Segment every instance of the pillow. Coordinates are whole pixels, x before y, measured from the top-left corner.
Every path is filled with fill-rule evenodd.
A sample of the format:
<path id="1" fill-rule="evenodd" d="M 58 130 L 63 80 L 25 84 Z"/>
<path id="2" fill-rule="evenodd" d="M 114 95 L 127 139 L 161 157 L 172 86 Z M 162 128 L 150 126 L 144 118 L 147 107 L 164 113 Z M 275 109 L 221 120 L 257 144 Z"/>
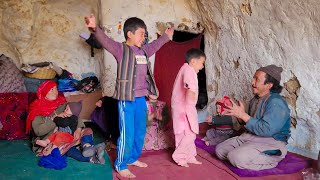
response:
<path id="1" fill-rule="evenodd" d="M 25 128 L 26 120 L 28 112 L 28 107 L 31 102 L 35 99 L 36 99 L 36 93 L 30 93 L 25 92 L 21 93 L 0 93 L 0 107 L 1 111 L 0 116 L 0 122 L 3 126 L 0 130 L 0 140 L 17 140 L 24 139 L 27 137 L 25 133 Z"/>
<path id="2" fill-rule="evenodd" d="M 0 57 L 0 93 L 5 92 L 26 92 L 26 88 L 24 84 L 23 77 L 22 73 L 20 71 L 12 61 L 11 59 L 2 54 Z"/>
<path id="3" fill-rule="evenodd" d="M 78 101 L 80 102 L 68 102 L 68 104 L 73 115 L 77 116 L 78 118 L 80 114 L 82 109 L 82 101 Z"/>

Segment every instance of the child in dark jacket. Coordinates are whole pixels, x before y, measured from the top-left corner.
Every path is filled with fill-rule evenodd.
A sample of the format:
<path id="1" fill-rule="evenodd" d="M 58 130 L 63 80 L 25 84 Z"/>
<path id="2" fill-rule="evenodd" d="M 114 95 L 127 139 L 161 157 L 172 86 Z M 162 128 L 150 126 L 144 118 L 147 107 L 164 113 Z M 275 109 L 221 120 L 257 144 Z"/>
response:
<path id="1" fill-rule="evenodd" d="M 229 97 L 228 96 L 224 96 L 223 98 L 217 100 L 216 104 L 217 112 L 218 116 L 209 116 L 206 118 L 208 123 L 214 126 L 215 127 L 208 130 L 207 129 L 206 136 L 201 140 L 204 140 L 207 146 L 212 145 L 216 145 L 233 136 L 234 130 L 238 130 L 240 126 L 238 122 L 235 117 L 225 115 L 225 109 L 228 109 L 227 105 L 228 106 L 232 106 L 232 104 Z"/>

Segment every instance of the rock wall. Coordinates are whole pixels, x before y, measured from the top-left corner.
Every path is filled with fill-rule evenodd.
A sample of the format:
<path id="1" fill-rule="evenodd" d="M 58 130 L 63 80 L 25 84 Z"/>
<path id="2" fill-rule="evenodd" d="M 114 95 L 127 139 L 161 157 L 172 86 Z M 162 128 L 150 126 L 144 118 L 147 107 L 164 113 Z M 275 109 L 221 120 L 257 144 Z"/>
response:
<path id="1" fill-rule="evenodd" d="M 0 7 L 0 52 L 12 58 L 19 67 L 23 63 L 32 63 L 44 61 L 52 61 L 75 74 L 76 78 L 80 78 L 81 73 L 93 71 L 101 78 L 104 95 L 113 95 L 114 82 L 116 75 L 116 63 L 112 55 L 105 51 L 96 51 L 94 59 L 90 57 L 90 48 L 79 36 L 80 32 L 88 31 L 84 26 L 83 17 L 92 13 L 96 14 L 99 23 L 110 37 L 118 41 L 124 41 L 122 30 L 123 23 L 129 17 L 136 16 L 142 18 L 148 26 L 149 40 L 155 40 L 157 32 L 161 33 L 168 24 L 174 25 L 175 29 L 198 33 L 203 29 L 198 27 L 198 21 L 205 29 L 205 51 L 208 58 L 206 63 L 207 77 L 207 86 L 210 105 L 208 111 L 212 112 L 214 108 L 212 104 L 216 98 L 226 94 L 240 100 L 249 100 L 252 96 L 250 85 L 253 74 L 258 67 L 273 63 L 284 68 L 281 83 L 285 88 L 282 94 L 290 105 L 292 120 L 292 137 L 289 143 L 290 150 L 309 156 L 315 157 L 320 148 L 320 87 L 320 76 L 318 72 L 320 65 L 319 55 L 320 33 L 320 3 L 316 0 L 284 0 L 280 1 L 264 0 L 196 0 L 121 0 L 117 1 L 107 0 L 54 0 L 1 0 Z"/>
<path id="2" fill-rule="evenodd" d="M 47 61 L 51 61 L 74 74 L 76 78 L 81 79 L 81 73 L 93 72 L 100 76 L 100 61 L 102 58 L 102 51 L 96 51 L 95 57 L 91 59 L 90 48 L 84 40 L 80 39 L 79 34 L 87 30 L 84 25 L 84 16 L 92 12 L 96 12 L 98 8 L 98 0 L 85 0 L 81 1 L 73 0 L 57 0 L 53 1 L 47 0 L 2 0 L 0 4 L 0 52 L 10 57 L 14 60 L 18 67 L 23 63 L 33 63 Z"/>
<path id="3" fill-rule="evenodd" d="M 204 0 L 194 1 L 188 1 L 190 6 L 197 15 L 206 29 L 206 46 L 205 50 L 208 57 L 206 64 L 207 76 L 208 95 L 211 102 L 217 97 L 228 94 L 237 99 L 242 100 L 249 100 L 252 96 L 250 83 L 253 75 L 256 69 L 262 66 L 270 64 L 274 64 L 284 67 L 281 83 L 285 88 L 282 94 L 288 102 L 291 110 L 292 122 L 292 137 L 289 141 L 289 149 L 308 156 L 315 158 L 320 148 L 320 118 L 319 114 L 320 106 L 320 74 L 318 73 L 320 66 L 320 53 L 319 49 L 320 39 L 320 3 L 316 0 L 308 0 L 304 1 L 294 0 L 284 0 L 280 1 L 264 0 L 237 0 L 233 1 L 225 0 L 216 0 L 208 1 Z M 211 103 L 211 108 L 214 108 Z"/>

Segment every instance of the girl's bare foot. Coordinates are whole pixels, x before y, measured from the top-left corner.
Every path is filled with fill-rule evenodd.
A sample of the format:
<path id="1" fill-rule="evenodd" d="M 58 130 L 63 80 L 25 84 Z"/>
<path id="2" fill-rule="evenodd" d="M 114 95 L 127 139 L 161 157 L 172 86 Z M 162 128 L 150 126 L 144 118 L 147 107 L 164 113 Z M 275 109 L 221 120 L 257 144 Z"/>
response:
<path id="1" fill-rule="evenodd" d="M 122 177 L 129 178 L 135 178 L 136 176 L 127 169 L 124 169 L 116 172 L 120 173 L 118 174 L 121 175 Z"/>
<path id="2" fill-rule="evenodd" d="M 127 165 L 133 165 L 139 167 L 145 167 L 149 166 L 145 163 L 138 160 L 133 163 Z"/>

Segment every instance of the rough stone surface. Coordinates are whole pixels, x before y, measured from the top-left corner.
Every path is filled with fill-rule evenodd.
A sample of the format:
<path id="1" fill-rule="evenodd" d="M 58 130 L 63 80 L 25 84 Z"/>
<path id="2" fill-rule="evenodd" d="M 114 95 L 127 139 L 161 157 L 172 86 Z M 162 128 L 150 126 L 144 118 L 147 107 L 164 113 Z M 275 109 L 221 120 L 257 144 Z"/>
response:
<path id="1" fill-rule="evenodd" d="M 271 0 L 256 0 L 252 1 L 240 0 L 233 1 L 223 0 L 214 0 L 210 1 L 202 0 L 197 1 L 190 1 L 189 4 L 193 4 L 194 11 L 200 18 L 206 29 L 206 35 L 212 38 L 206 38 L 206 46 L 205 50 L 208 58 L 206 62 L 206 69 L 212 70 L 207 72 L 208 95 L 210 99 L 228 94 L 234 94 L 235 99 L 244 100 L 249 100 L 252 96 L 250 86 L 252 76 L 256 69 L 262 66 L 270 64 L 275 64 L 283 67 L 282 79 L 281 83 L 288 85 L 282 94 L 289 102 L 292 117 L 297 121 L 296 128 L 292 127 L 292 137 L 289 142 L 290 146 L 307 150 L 313 153 L 318 153 L 320 146 L 320 118 L 318 114 L 320 105 L 320 77 L 318 70 L 320 67 L 319 55 L 320 33 L 320 5 L 318 0 L 308 0 L 304 1 L 294 0 L 273 1 Z M 205 9 L 211 11 L 203 13 Z"/>
<path id="2" fill-rule="evenodd" d="M 79 34 L 87 30 L 84 25 L 84 16 L 98 10 L 98 1 L 86 0 L 82 1 L 72 0 L 57 0 L 53 1 L 45 0 L 2 0 L 0 4 L 0 22 L 1 26 L 0 33 L 0 52 L 10 57 L 14 60 L 18 67 L 23 63 L 33 63 L 47 61 L 55 62 L 59 66 L 69 71 L 74 74 L 75 78 L 81 79 L 81 73 L 94 72 L 100 78 L 100 68 L 99 59 L 102 60 L 102 51 L 95 50 L 95 58 L 90 58 L 90 48 L 83 40 L 79 38 Z"/>
<path id="3" fill-rule="evenodd" d="M 90 58 L 90 48 L 79 36 L 80 32 L 87 31 L 83 22 L 83 16 L 93 13 L 97 16 L 97 22 L 105 28 L 107 34 L 117 41 L 125 41 L 121 28 L 118 34 L 119 23 L 123 26 L 124 21 L 129 17 L 136 16 L 141 18 L 147 23 L 150 41 L 156 39 L 156 32 L 162 32 L 166 25 L 173 24 L 175 29 L 199 33 L 201 29 L 198 22 L 205 28 L 205 51 L 207 55 L 206 67 L 207 71 L 207 87 L 209 99 L 209 113 L 213 112 L 215 99 L 227 94 L 237 99 L 247 101 L 252 97 L 251 88 L 251 82 L 252 76 L 256 69 L 264 65 L 275 64 L 284 67 L 281 84 L 285 87 L 282 94 L 288 102 L 293 120 L 292 133 L 289 144 L 296 149 L 303 149 L 310 153 L 317 153 L 320 148 L 320 77 L 319 73 L 320 63 L 319 59 L 320 55 L 319 47 L 320 41 L 320 3 L 316 0 L 284 0 L 280 1 L 264 0 L 196 0 L 121 0 L 117 1 L 107 0 L 85 0 L 81 1 L 73 0 L 2 0 L 0 4 L 0 51 L 15 60 L 16 64 L 46 61 L 52 61 L 73 73 L 79 78 L 81 73 L 92 71 L 100 75 L 103 88 L 103 95 L 113 95 L 116 72 L 116 62 L 110 53 L 96 50 L 95 58 Z"/>

